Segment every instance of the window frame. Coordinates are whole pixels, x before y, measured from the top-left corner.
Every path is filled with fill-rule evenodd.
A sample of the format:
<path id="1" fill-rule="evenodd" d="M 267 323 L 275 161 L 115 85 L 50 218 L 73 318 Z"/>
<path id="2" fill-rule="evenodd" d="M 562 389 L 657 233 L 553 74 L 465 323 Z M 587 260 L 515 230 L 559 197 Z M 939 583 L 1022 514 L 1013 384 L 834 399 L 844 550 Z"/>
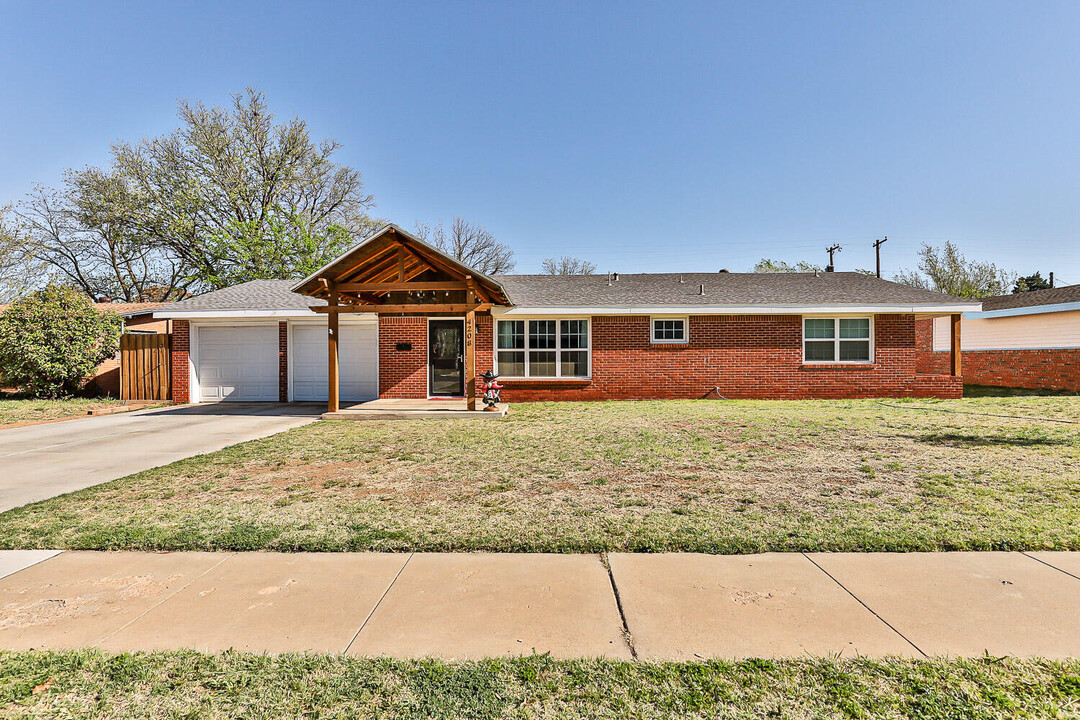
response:
<path id="1" fill-rule="evenodd" d="M 875 365 L 875 316 L 862 314 L 827 314 L 802 315 L 800 319 L 802 341 L 801 350 L 803 364 L 810 365 Z M 865 319 L 869 321 L 868 338 L 840 338 L 839 323 L 841 319 Z M 868 345 L 868 360 L 840 360 L 840 343 L 842 341 L 866 341 Z M 811 360 L 806 358 L 806 345 L 808 341 L 824 342 L 832 340 L 834 347 L 834 360 Z M 806 323 L 808 319 L 823 320 L 833 320 L 833 338 L 806 338 Z"/>
<path id="2" fill-rule="evenodd" d="M 511 316 L 494 316 L 492 337 L 493 351 L 492 363 L 494 372 L 507 379 L 518 380 L 550 381 L 555 380 L 592 380 L 592 338 L 593 320 L 592 316 L 547 316 L 537 315 L 523 316 L 513 315 Z M 529 321 L 556 321 L 555 348 L 537 348 L 536 352 L 550 351 L 555 353 L 555 375 L 534 376 L 530 374 L 531 361 L 530 356 L 534 349 L 530 347 Z M 586 346 L 582 348 L 565 348 L 566 352 L 581 351 L 586 352 L 586 375 L 562 375 L 562 342 L 561 321 L 573 321 L 571 320 L 587 321 Z M 499 331 L 498 322 L 524 321 L 524 336 L 525 346 L 521 349 L 507 349 L 501 350 L 498 346 Z M 504 375 L 499 371 L 499 352 L 524 352 L 525 375 Z"/>
<path id="3" fill-rule="evenodd" d="M 650 343 L 658 345 L 680 345 L 689 343 L 689 321 L 688 316 L 672 316 L 656 315 L 649 318 L 650 332 Z M 658 339 L 656 336 L 656 321 L 675 321 L 682 321 L 683 327 L 683 339 Z"/>

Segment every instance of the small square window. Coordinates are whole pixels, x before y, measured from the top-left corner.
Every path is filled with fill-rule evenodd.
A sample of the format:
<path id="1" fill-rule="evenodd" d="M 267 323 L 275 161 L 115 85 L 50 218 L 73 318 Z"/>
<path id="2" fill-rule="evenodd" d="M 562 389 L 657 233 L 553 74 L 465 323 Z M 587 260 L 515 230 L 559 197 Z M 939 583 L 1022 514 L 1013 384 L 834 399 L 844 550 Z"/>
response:
<path id="1" fill-rule="evenodd" d="M 651 322 L 651 341 L 654 343 L 683 343 L 687 342 L 686 318 L 654 318 Z"/>

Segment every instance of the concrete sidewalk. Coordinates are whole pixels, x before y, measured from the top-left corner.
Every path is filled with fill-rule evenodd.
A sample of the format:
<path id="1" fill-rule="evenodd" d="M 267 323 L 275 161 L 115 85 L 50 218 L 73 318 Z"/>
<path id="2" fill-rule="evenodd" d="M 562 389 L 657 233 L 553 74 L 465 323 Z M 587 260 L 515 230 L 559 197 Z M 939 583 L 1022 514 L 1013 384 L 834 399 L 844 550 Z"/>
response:
<path id="1" fill-rule="evenodd" d="M 430 554 L 121 553 L 0 551 L 0 649 L 96 647 L 111 651 L 171 649 L 332 652 L 371 656 L 471 658 L 550 652 L 555 657 L 601 656 L 624 659 L 663 660 L 821 655 L 866 656 L 994 655 L 1080 657 L 1080 553 L 778 554 L 743 556 L 612 554 L 606 559 L 596 555 Z"/>

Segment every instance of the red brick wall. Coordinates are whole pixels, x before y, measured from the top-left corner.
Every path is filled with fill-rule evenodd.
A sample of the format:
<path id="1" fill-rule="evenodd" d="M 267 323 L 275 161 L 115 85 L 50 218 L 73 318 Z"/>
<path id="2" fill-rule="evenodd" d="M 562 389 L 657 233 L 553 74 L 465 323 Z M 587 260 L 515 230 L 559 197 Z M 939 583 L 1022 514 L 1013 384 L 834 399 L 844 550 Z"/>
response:
<path id="1" fill-rule="evenodd" d="M 964 350 L 961 361 L 964 381 L 970 384 L 993 386 L 1080 392 L 1080 348 L 1058 349 Z M 920 320 L 916 322 L 917 344 L 917 371 L 928 373 L 948 373 L 950 369 L 950 351 L 933 351 L 933 328 L 931 320 Z"/>
<path id="2" fill-rule="evenodd" d="M 172 388 L 172 400 L 177 403 L 185 403 L 190 402 L 189 351 L 189 323 L 185 320 L 174 320 L 172 327 L 171 376 Z"/>
<path id="3" fill-rule="evenodd" d="M 949 377 L 916 378 L 915 320 L 913 315 L 877 315 L 875 322 L 875 362 L 870 365 L 802 365 L 801 317 L 796 315 L 768 316 L 690 316 L 689 325 L 690 341 L 684 345 L 652 345 L 648 316 L 596 316 L 592 318 L 592 380 L 506 380 L 503 396 L 507 401 L 678 398 L 702 398 L 716 386 L 722 396 L 732 398 L 834 398 L 923 396 L 960 397 L 962 379 Z M 480 347 L 491 350 L 491 321 L 477 333 Z M 478 372 L 486 370 L 491 363 L 490 354 L 482 360 L 478 355 Z"/>
<path id="4" fill-rule="evenodd" d="M 288 402 L 288 323 L 284 321 L 278 322 L 279 338 L 279 402 Z"/>
<path id="5" fill-rule="evenodd" d="M 427 317 L 379 317 L 379 395 L 385 398 L 427 398 Z M 396 349 L 397 343 L 411 343 L 411 350 L 401 351 Z"/>

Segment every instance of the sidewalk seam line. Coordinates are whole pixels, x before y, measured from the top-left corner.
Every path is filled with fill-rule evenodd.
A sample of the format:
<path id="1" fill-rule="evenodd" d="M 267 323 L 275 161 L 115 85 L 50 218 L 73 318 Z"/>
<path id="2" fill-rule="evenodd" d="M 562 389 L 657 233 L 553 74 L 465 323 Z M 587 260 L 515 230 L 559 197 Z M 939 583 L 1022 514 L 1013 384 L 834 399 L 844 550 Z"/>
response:
<path id="1" fill-rule="evenodd" d="M 620 593 L 611 568 L 610 561 L 606 552 L 600 552 L 599 557 L 601 563 L 606 569 L 618 612 L 622 625 L 624 639 L 634 661 L 639 660 L 638 653 L 633 641 L 633 636 L 629 628 L 628 623 L 623 606 Z"/>
<path id="2" fill-rule="evenodd" d="M 1021 551 L 1020 554 L 1050 568 L 1080 581 L 1080 577 L 1068 571 L 1063 569 L 1032 555 L 1025 551 Z"/>
<path id="3" fill-rule="evenodd" d="M 176 590 L 123 625 L 94 642 L 91 647 L 97 647 L 108 639 L 122 631 L 145 616 L 173 598 L 178 594 L 186 589 L 228 560 L 236 555 L 236 553 L 228 553 L 225 557 L 204 571 Z"/>
<path id="4" fill-rule="evenodd" d="M 399 569 L 363 622 L 342 652 L 346 654 L 353 645 L 362 631 L 366 626 L 398 579 L 415 554 L 416 553 L 409 553 L 408 557 Z"/>
<path id="5" fill-rule="evenodd" d="M 929 658 L 929 656 L 911 640 L 875 611 L 871 608 L 831 574 L 804 552 L 799 553 L 810 562 L 840 587 L 876 618 L 899 636 L 910 645 L 925 658 Z"/>

